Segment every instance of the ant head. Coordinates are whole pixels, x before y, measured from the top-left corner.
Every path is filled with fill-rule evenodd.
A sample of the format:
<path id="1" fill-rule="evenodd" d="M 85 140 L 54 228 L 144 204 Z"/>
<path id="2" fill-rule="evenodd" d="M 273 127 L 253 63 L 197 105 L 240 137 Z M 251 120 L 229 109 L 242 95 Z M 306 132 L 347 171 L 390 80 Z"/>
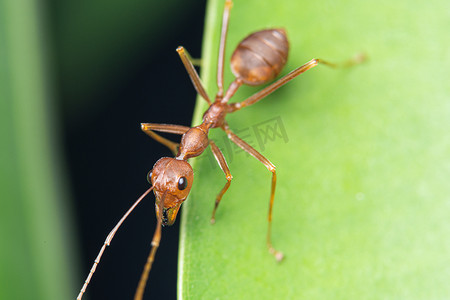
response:
<path id="1" fill-rule="evenodd" d="M 174 158 L 165 157 L 158 160 L 155 164 L 152 171 L 148 175 L 148 179 L 154 188 L 153 190 L 156 198 L 156 214 L 158 218 L 160 216 L 159 207 L 162 200 L 163 202 L 162 221 L 163 226 L 167 225 L 171 225 L 175 222 L 178 211 L 181 205 L 186 199 L 191 189 L 193 180 L 193 170 L 189 163 L 182 160 L 178 160 Z"/>

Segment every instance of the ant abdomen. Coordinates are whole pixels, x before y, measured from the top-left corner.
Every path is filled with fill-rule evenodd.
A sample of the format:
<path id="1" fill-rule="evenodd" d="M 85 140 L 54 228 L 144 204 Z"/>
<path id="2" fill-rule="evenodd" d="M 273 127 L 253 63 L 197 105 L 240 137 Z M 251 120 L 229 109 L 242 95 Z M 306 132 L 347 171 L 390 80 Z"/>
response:
<path id="1" fill-rule="evenodd" d="M 233 73 L 237 78 L 241 79 L 244 84 L 251 85 L 260 85 L 270 81 L 279 75 L 287 60 L 289 48 L 289 44 L 287 38 L 285 29 L 268 29 L 253 33 L 248 36 L 238 45 L 231 58 L 231 68 Z"/>

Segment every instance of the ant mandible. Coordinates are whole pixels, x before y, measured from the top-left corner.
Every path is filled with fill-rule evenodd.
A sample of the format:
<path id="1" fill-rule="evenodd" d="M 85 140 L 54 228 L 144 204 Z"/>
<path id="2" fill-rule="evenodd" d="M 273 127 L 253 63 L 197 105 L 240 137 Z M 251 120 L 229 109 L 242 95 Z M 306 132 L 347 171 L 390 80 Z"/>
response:
<path id="1" fill-rule="evenodd" d="M 332 67 L 336 65 L 317 59 L 313 59 L 241 102 L 233 103 L 227 103 L 242 84 L 254 86 L 267 83 L 279 75 L 287 60 L 289 45 L 286 34 L 285 29 L 267 29 L 250 34 L 238 45 L 231 57 L 231 68 L 235 78 L 224 94 L 223 85 L 225 48 L 229 17 L 232 4 L 232 0 L 226 0 L 224 9 L 218 58 L 217 79 L 218 90 L 214 102 L 211 101 L 205 90 L 189 56 L 183 47 L 178 47 L 177 51 L 185 67 L 196 90 L 209 105 L 201 124 L 195 127 L 167 124 L 141 123 L 141 128 L 146 134 L 167 147 L 174 153 L 175 157 L 164 157 L 158 160 L 148 174 L 148 180 L 152 186 L 140 196 L 108 235 L 77 298 L 81 300 L 105 249 L 110 243 L 118 229 L 134 208 L 153 190 L 156 199 L 155 204 L 157 223 L 151 244 L 151 250 L 136 291 L 134 300 L 141 300 L 152 264 L 161 238 L 161 227 L 174 224 L 181 204 L 185 201 L 191 189 L 193 182 L 193 169 L 187 160 L 202 154 L 207 147 L 211 146 L 212 152 L 219 165 L 226 177 L 227 182 L 217 196 L 210 223 L 215 223 L 215 213 L 223 196 L 230 186 L 232 176 L 226 161 L 221 151 L 212 140 L 208 138 L 209 129 L 220 127 L 231 141 L 261 162 L 272 174 L 268 219 L 268 227 L 266 241 L 269 252 L 280 262 L 283 258 L 283 254 L 272 246 L 271 233 L 272 212 L 276 183 L 276 168 L 268 159 L 231 131 L 225 119 L 226 115 L 256 103 L 302 73 L 320 64 L 324 64 Z M 159 135 L 154 131 L 182 135 L 180 144 L 171 141 Z M 363 58 L 357 58 L 344 65 L 349 65 L 360 62 Z"/>

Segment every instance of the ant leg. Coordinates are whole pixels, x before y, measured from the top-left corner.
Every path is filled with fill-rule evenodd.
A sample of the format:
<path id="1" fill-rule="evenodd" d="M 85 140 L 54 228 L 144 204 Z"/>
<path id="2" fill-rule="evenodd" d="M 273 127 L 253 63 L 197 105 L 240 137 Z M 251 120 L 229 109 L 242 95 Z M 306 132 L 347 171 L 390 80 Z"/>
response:
<path id="1" fill-rule="evenodd" d="M 319 59 L 314 59 L 294 70 L 280 79 L 258 92 L 241 102 L 234 103 L 230 104 L 231 110 L 233 112 L 239 110 L 244 107 L 251 105 L 257 102 L 273 92 L 285 84 L 299 75 L 316 66 L 321 62 Z M 328 66 L 332 64 L 326 63 Z"/>
<path id="2" fill-rule="evenodd" d="M 95 271 L 106 248 L 106 246 L 109 246 L 113 238 L 117 231 L 124 221 L 133 210 L 141 201 L 146 195 L 152 191 L 153 187 L 151 187 L 139 197 L 139 198 L 130 208 L 120 220 L 108 235 L 96 258 L 88 276 L 78 296 L 77 295 L 77 300 L 81 300 L 83 295 L 84 294 L 89 283 Z"/>
<path id="3" fill-rule="evenodd" d="M 181 46 L 179 46 L 176 50 L 179 55 L 182 62 L 185 67 L 192 82 L 198 94 L 200 94 L 207 102 L 210 106 L 212 104 L 204 88 L 200 78 L 197 72 L 194 67 L 191 59 L 189 55 L 185 49 Z"/>
<path id="4" fill-rule="evenodd" d="M 238 89 L 243 83 L 242 79 L 240 78 L 235 78 L 235 80 L 231 83 L 226 92 L 225 95 L 221 101 L 221 102 L 225 103 L 228 102 L 231 97 L 235 94 Z"/>
<path id="5" fill-rule="evenodd" d="M 226 161 L 221 151 L 211 139 L 209 142 L 211 146 L 212 151 L 220 167 L 225 174 L 227 181 L 227 182 L 218 195 L 217 195 L 211 219 L 211 223 L 214 224 L 215 222 L 215 214 L 219 204 L 223 196 L 228 189 L 230 185 L 232 178 L 233 178 L 231 174 Z"/>
<path id="6" fill-rule="evenodd" d="M 189 127 L 180 125 L 166 124 L 145 123 L 141 123 L 141 128 L 144 132 L 155 140 L 162 144 L 166 146 L 176 155 L 177 155 L 179 144 L 171 141 L 155 133 L 154 131 L 169 133 L 182 135 L 191 128 Z"/>
<path id="7" fill-rule="evenodd" d="M 186 49 L 185 50 L 186 51 L 185 53 L 190 61 L 191 61 L 192 65 L 196 67 L 201 67 L 202 65 L 202 59 L 200 58 L 194 58 L 188 53 Z"/>
<path id="8" fill-rule="evenodd" d="M 230 11 L 233 4 L 231 0 L 226 0 L 223 15 L 221 33 L 219 48 L 218 62 L 217 75 L 217 83 L 218 87 L 217 98 L 221 99 L 223 96 L 223 89 L 224 67 L 224 61 L 226 41 Z"/>
<path id="9" fill-rule="evenodd" d="M 272 213 L 276 183 L 276 168 L 270 161 L 248 144 L 240 138 L 229 129 L 228 125 L 224 125 L 222 128 L 227 134 L 228 138 L 234 143 L 242 149 L 254 157 L 266 166 L 266 167 L 272 174 L 272 178 L 271 191 L 269 205 L 268 220 L 267 243 L 268 248 L 269 252 L 273 255 L 277 261 L 281 261 L 283 258 L 283 253 L 273 248 L 271 240 L 271 235 Z"/>
<path id="10" fill-rule="evenodd" d="M 348 67 L 363 62 L 365 59 L 365 55 L 359 54 L 353 58 L 341 64 L 336 64 L 325 61 L 321 59 L 313 59 L 305 64 L 292 71 L 286 75 L 270 85 L 241 102 L 234 103 L 230 104 L 231 112 L 239 110 L 244 107 L 249 106 L 259 101 L 279 88 L 293 79 L 299 75 L 316 66 L 320 64 L 326 65 L 333 68 L 340 67 Z"/>
<path id="11" fill-rule="evenodd" d="M 155 231 L 152 239 L 151 246 L 151 250 L 146 263 L 143 271 L 137 288 L 135 294 L 134 300 L 142 300 L 145 288 L 149 273 L 151 269 L 155 256 L 155 255 L 160 243 L 161 237 L 162 214 L 163 210 L 165 197 L 167 193 L 167 189 L 163 195 L 161 200 L 159 204 L 159 213 L 157 217 L 157 223 Z"/>

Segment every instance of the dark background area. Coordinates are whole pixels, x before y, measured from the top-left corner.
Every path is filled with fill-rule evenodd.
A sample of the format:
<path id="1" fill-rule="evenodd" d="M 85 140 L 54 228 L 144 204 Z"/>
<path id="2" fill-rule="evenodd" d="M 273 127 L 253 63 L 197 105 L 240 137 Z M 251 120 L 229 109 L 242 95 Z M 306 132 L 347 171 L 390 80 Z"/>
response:
<path id="1" fill-rule="evenodd" d="M 55 77 L 57 81 L 55 95 L 61 112 L 60 129 L 72 193 L 73 207 L 81 257 L 79 283 L 81 287 L 107 235 L 126 211 L 143 192 L 149 188 L 146 177 L 156 160 L 163 156 L 171 156 L 170 151 L 140 131 L 140 122 L 166 123 L 190 125 L 196 94 L 175 50 L 178 45 L 184 45 L 194 57 L 200 57 L 206 1 L 191 1 L 187 4 L 180 1 L 168 1 L 170 7 L 159 10 L 159 5 L 167 5 L 156 1 L 109 2 L 97 1 L 70 2 L 50 0 L 49 20 Z M 154 198 L 153 193 L 141 203 L 120 228 L 110 246 L 106 250 L 85 295 L 86 299 L 132 299 L 148 255 L 156 221 L 154 210 Z M 144 299 L 176 299 L 176 290 L 179 219 L 174 226 L 163 228 L 162 239 L 147 285 Z M 174 135 L 173 140 L 180 139 Z"/>

